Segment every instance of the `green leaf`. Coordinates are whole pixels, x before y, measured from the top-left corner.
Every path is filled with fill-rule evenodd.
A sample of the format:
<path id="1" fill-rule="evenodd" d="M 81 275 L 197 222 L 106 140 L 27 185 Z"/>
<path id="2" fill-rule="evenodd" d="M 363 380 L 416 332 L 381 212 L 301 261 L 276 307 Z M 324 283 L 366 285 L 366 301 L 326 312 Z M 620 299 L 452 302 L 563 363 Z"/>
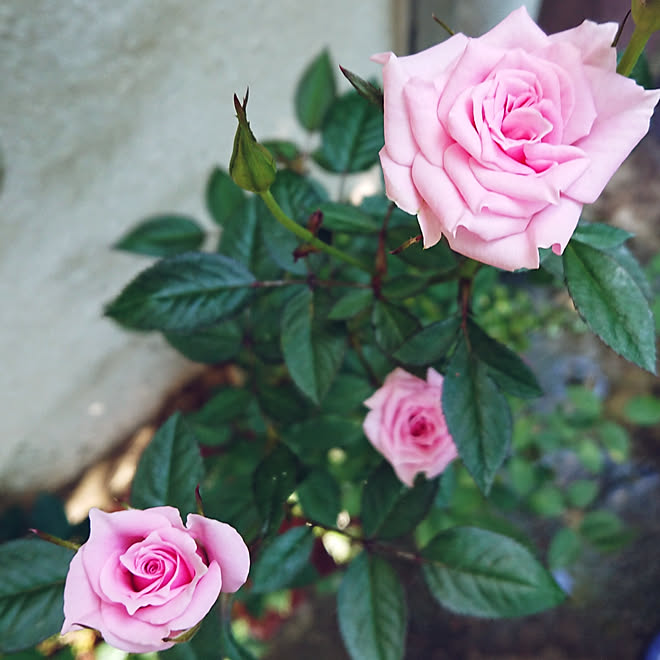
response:
<path id="1" fill-rule="evenodd" d="M 281 324 L 281 345 L 286 365 L 293 380 L 303 393 L 318 405 L 329 389 L 343 359 L 345 348 L 345 337 L 335 331 L 334 327 L 319 322 L 315 319 L 314 296 L 311 290 L 305 288 L 293 295 L 283 310 Z"/>
<path id="2" fill-rule="evenodd" d="M 313 154 L 314 159 L 323 168 L 336 173 L 349 173 L 363 171 L 375 164 L 378 159 L 378 152 L 383 145 L 383 116 L 381 111 L 355 92 L 349 92 L 336 99 L 331 106 L 324 121 L 322 131 L 322 144 L 319 150 Z"/>
<path id="3" fill-rule="evenodd" d="M 507 465 L 510 478 L 511 486 L 518 496 L 525 496 L 537 486 L 538 479 L 537 472 L 534 465 L 520 456 L 513 456 Z"/>
<path id="4" fill-rule="evenodd" d="M 391 353 L 400 347 L 411 335 L 419 330 L 420 324 L 416 317 L 404 308 L 378 299 L 373 306 L 371 320 L 376 341 L 381 348 L 387 353 Z"/>
<path id="5" fill-rule="evenodd" d="M 250 287 L 254 281 L 252 274 L 241 264 L 222 255 L 191 252 L 163 259 L 141 273 L 127 285 L 117 298 L 106 306 L 105 314 L 127 328 L 138 330 L 158 330 L 170 332 L 189 332 L 204 326 L 211 325 L 228 316 L 248 301 L 253 291 Z"/>
<path id="6" fill-rule="evenodd" d="M 197 412 L 189 415 L 187 419 L 192 426 L 200 444 L 207 446 L 219 446 L 227 443 L 230 438 L 230 429 L 228 423 L 243 415 L 253 399 L 252 395 L 247 389 L 227 387 L 221 390 Z"/>
<path id="7" fill-rule="evenodd" d="M 72 526 L 68 522 L 63 502 L 61 498 L 46 492 L 41 492 L 37 496 L 33 503 L 29 518 L 29 523 L 30 527 L 63 539 L 68 539 L 72 534 L 73 530 Z"/>
<path id="8" fill-rule="evenodd" d="M 626 231 L 610 225 L 599 223 L 589 223 L 581 221 L 576 228 L 571 240 L 575 240 L 597 249 L 607 249 L 617 247 L 634 235 Z"/>
<path id="9" fill-rule="evenodd" d="M 653 426 L 660 423 L 660 399 L 651 395 L 640 395 L 632 398 L 627 401 L 624 407 L 624 414 L 627 420 L 635 424 L 645 426 Z"/>
<path id="10" fill-rule="evenodd" d="M 309 131 L 315 131 L 321 127 L 323 120 L 336 96 L 336 81 L 330 56 L 327 50 L 323 50 L 308 66 L 303 73 L 297 85 L 294 98 L 296 115 L 302 126 Z"/>
<path id="11" fill-rule="evenodd" d="M 324 526 L 335 527 L 337 523 L 337 517 L 341 509 L 341 495 L 339 486 L 336 480 L 324 468 L 317 468 L 309 473 L 305 480 L 298 486 L 297 491 L 299 502 L 307 518 Z"/>
<path id="12" fill-rule="evenodd" d="M 338 617 L 340 631 L 346 647 L 353 660 L 400 660 L 404 657 L 407 616 L 404 590 L 395 572 L 387 562 L 379 557 L 369 555 L 363 551 L 350 565 L 341 583 L 338 594 Z"/>
<path id="13" fill-rule="evenodd" d="M 540 396 L 543 392 L 533 372 L 514 352 L 488 335 L 472 320 L 468 318 L 468 331 L 471 347 L 480 360 L 487 365 L 489 375 L 500 388 L 515 396 L 523 398 L 534 398 Z"/>
<path id="14" fill-rule="evenodd" d="M 346 320 L 352 318 L 368 307 L 369 307 L 374 298 L 372 289 L 354 289 L 343 295 L 333 306 L 328 316 L 329 320 Z"/>
<path id="15" fill-rule="evenodd" d="M 429 286 L 430 276 L 401 274 L 393 277 L 384 282 L 381 289 L 382 295 L 388 299 L 403 299 L 412 297 L 421 292 L 426 290 Z"/>
<path id="16" fill-rule="evenodd" d="M 607 552 L 617 550 L 623 546 L 632 539 L 633 535 L 631 531 L 625 527 L 620 518 L 612 512 L 605 510 L 600 510 L 587 513 L 582 520 L 579 530 L 580 535 L 583 537 L 599 550 L 603 552 Z"/>
<path id="17" fill-rule="evenodd" d="M 187 513 L 196 512 L 195 490 L 203 478 L 203 465 L 196 438 L 188 424 L 178 411 L 168 419 L 159 429 L 145 450 L 138 464 L 131 491 L 131 503 L 133 507 L 143 509 L 151 507 L 168 505 L 178 508 L 184 518 Z"/>
<path id="18" fill-rule="evenodd" d="M 496 473 L 507 454 L 512 434 L 512 424 L 510 408 L 508 402 L 487 374 L 485 365 L 468 354 L 464 339 L 459 344 L 447 368 L 443 386 L 443 409 L 450 433 L 457 447 L 460 456 L 479 487 L 487 495 Z"/>
<path id="19" fill-rule="evenodd" d="M 654 320 L 647 301 L 635 280 L 627 270 L 611 256 L 590 246 L 577 242 L 568 244 L 563 256 L 565 275 L 569 292 L 578 311 L 589 326 L 608 346 L 628 360 L 653 373 L 656 369 L 655 336 Z"/>
<path id="20" fill-rule="evenodd" d="M 0 652 L 9 653 L 32 647 L 60 630 L 63 622 L 63 588 L 70 561 L 74 555 L 74 551 L 34 538 L 16 540 L 0 545 Z"/>
<path id="21" fill-rule="evenodd" d="M 487 530 L 468 527 L 458 527 L 441 532 L 423 549 L 422 554 L 428 561 L 423 567 L 424 577 L 434 597 L 445 607 L 457 613 L 482 617 L 512 617 L 529 615 L 558 605 L 564 598 L 564 594 L 546 570 L 535 558 L 527 548 L 510 538 Z"/>
<path id="22" fill-rule="evenodd" d="M 323 220 L 322 227 L 331 231 L 347 233 L 378 233 L 382 225 L 369 214 L 350 204 L 334 202 L 325 202 L 319 206 L 323 214 Z"/>
<path id="23" fill-rule="evenodd" d="M 612 460 L 618 463 L 622 463 L 628 459 L 630 452 L 630 438 L 625 428 L 609 420 L 601 421 L 598 427 L 598 434 L 602 445 L 608 452 Z"/>
<path id="24" fill-rule="evenodd" d="M 401 483 L 388 463 L 384 460 L 368 477 L 363 489 L 361 511 L 363 529 L 366 536 L 386 539 L 399 537 L 411 532 L 427 514 L 432 505 L 438 489 L 438 479 L 428 480 L 419 477 L 412 489 Z"/>
<path id="25" fill-rule="evenodd" d="M 276 160 L 284 163 L 288 166 L 290 166 L 303 157 L 303 152 L 295 143 L 288 140 L 281 140 L 275 139 L 273 140 L 265 140 L 260 143 L 273 155 Z"/>
<path id="26" fill-rule="evenodd" d="M 279 444 L 272 452 L 263 458 L 254 473 L 253 480 L 253 489 L 257 507 L 263 522 L 262 532 L 266 535 L 278 529 L 284 515 L 284 504 L 299 483 L 300 471 L 297 458 L 285 445 Z"/>
<path id="27" fill-rule="evenodd" d="M 307 565 L 315 540 L 311 526 L 300 526 L 288 530 L 274 539 L 262 552 L 252 568 L 250 573 L 253 585 L 250 592 L 257 594 L 269 592 L 284 588 L 290 585 L 296 577 Z"/>
<path id="28" fill-rule="evenodd" d="M 244 412 L 252 399 L 252 394 L 247 390 L 242 388 L 226 387 L 219 390 L 204 406 L 201 410 L 189 416 L 190 421 L 206 426 L 214 426 L 229 422 L 241 416 Z"/>
<path id="29" fill-rule="evenodd" d="M 258 385 L 257 397 L 259 404 L 264 413 L 272 419 L 289 425 L 299 419 L 306 417 L 310 405 L 294 386 L 289 383 L 281 383 L 271 387 L 260 381 Z"/>
<path id="30" fill-rule="evenodd" d="M 215 223 L 223 227 L 226 222 L 242 204 L 245 199 L 245 195 L 242 189 L 236 185 L 227 172 L 217 167 L 215 167 L 212 171 L 207 182 L 205 193 L 205 198 L 207 209 Z"/>
<path id="31" fill-rule="evenodd" d="M 374 105 L 382 112 L 384 107 L 383 94 L 382 90 L 370 82 L 363 79 L 356 74 L 341 66 L 339 66 L 342 73 L 354 88 L 361 96 Z"/>
<path id="32" fill-rule="evenodd" d="M 330 415 L 314 417 L 289 427 L 282 432 L 282 439 L 291 450 L 306 464 L 317 464 L 323 462 L 329 450 L 336 447 L 345 447 L 353 445 L 363 436 L 361 424 L 353 419 Z"/>
<path id="33" fill-rule="evenodd" d="M 644 296 L 650 304 L 654 301 L 655 295 L 649 283 L 647 276 L 636 258 L 628 248 L 624 244 L 604 251 L 609 255 L 621 266 L 626 270 L 636 283 Z"/>
<path id="34" fill-rule="evenodd" d="M 228 621 L 226 624 L 222 626 L 221 635 L 221 640 L 223 652 L 223 658 L 225 657 L 231 660 L 257 660 L 255 656 L 249 651 L 238 643 L 233 635 Z"/>
<path id="35" fill-rule="evenodd" d="M 453 317 L 441 321 L 435 322 L 425 327 L 408 338 L 394 354 L 395 358 L 408 365 L 419 366 L 426 366 L 445 358 L 455 343 L 460 325 L 460 319 Z"/>
<path id="36" fill-rule="evenodd" d="M 373 392 L 373 386 L 366 380 L 358 376 L 350 374 L 339 374 L 333 383 L 329 391 L 324 400 L 323 408 L 325 413 L 344 415 L 361 408 L 363 403 Z"/>
<path id="37" fill-rule="evenodd" d="M 122 237 L 113 247 L 117 249 L 140 254 L 159 257 L 173 256 L 180 253 L 198 249 L 204 241 L 205 234 L 202 228 L 192 219 L 186 216 L 174 214 L 167 214 L 149 218 L 143 221 Z"/>
<path id="38" fill-rule="evenodd" d="M 562 528 L 556 533 L 551 542 L 548 552 L 548 562 L 551 569 L 554 570 L 567 567 L 574 563 L 578 558 L 582 550 L 582 543 L 575 531 L 569 528 Z"/>
<path id="39" fill-rule="evenodd" d="M 177 644 L 166 652 L 159 652 L 159 657 L 169 660 L 223 660 L 227 656 L 234 660 L 225 649 L 218 649 L 218 634 L 223 627 L 220 618 L 220 604 L 216 603 L 204 620 L 199 630 L 189 642 Z M 131 655 L 130 658 L 147 660 L 147 657 L 142 655 L 136 656 Z M 244 660 L 239 655 L 235 660 Z"/>
<path id="40" fill-rule="evenodd" d="M 209 364 L 215 364 L 230 360 L 238 354 L 242 346 L 243 334 L 240 324 L 234 320 L 226 320 L 214 325 L 208 326 L 184 333 L 174 332 L 164 332 L 164 337 L 171 346 L 191 361 Z"/>
<path id="41" fill-rule="evenodd" d="M 561 515 L 565 508 L 564 499 L 560 490 L 555 486 L 551 484 L 546 484 L 534 492 L 529 498 L 529 505 L 532 511 L 542 517 L 553 517 Z"/>
<path id="42" fill-rule="evenodd" d="M 568 488 L 566 493 L 568 501 L 572 507 L 584 508 L 592 504 L 598 493 L 599 485 L 596 481 L 584 479 L 580 479 L 571 483 Z"/>

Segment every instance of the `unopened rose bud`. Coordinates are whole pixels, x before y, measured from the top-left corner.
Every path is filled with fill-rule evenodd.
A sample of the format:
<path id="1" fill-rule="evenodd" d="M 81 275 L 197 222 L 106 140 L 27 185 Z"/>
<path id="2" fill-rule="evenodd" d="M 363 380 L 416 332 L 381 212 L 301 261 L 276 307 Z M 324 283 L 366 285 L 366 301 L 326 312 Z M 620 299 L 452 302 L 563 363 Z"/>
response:
<path id="1" fill-rule="evenodd" d="M 232 154 L 229 167 L 229 172 L 235 183 L 244 189 L 253 192 L 262 193 L 267 191 L 275 180 L 276 172 L 276 166 L 272 155 L 264 146 L 258 143 L 250 128 L 246 113 L 248 94 L 246 93 L 242 104 L 234 94 L 234 105 L 237 113 L 238 127 L 235 135 Z"/>
<path id="2" fill-rule="evenodd" d="M 645 33 L 649 34 L 660 30 L 660 0 L 632 0 L 631 11 L 636 27 Z"/>

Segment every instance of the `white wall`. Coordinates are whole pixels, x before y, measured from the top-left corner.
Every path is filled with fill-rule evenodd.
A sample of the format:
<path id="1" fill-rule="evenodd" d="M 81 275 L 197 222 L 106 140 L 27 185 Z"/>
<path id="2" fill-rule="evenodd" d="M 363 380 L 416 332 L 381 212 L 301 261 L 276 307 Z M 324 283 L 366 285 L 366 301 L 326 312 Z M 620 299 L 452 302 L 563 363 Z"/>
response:
<path id="1" fill-rule="evenodd" d="M 110 251 L 109 246 L 139 218 L 159 210 L 177 210 L 205 219 L 201 198 L 205 177 L 213 163 L 228 164 L 235 122 L 231 96 L 250 86 L 249 117 L 258 138 L 290 135 L 294 126 L 291 101 L 294 82 L 310 58 L 328 44 L 337 61 L 366 76 L 377 72 L 368 55 L 393 47 L 390 0 L 194 0 L 4 0 L 0 5 L 0 144 L 6 167 L 4 187 L 0 192 L 0 361 L 0 494 L 62 485 L 153 413 L 165 394 L 191 373 L 192 365 L 179 358 L 154 335 L 130 334 L 101 318 L 102 307 L 148 260 Z"/>

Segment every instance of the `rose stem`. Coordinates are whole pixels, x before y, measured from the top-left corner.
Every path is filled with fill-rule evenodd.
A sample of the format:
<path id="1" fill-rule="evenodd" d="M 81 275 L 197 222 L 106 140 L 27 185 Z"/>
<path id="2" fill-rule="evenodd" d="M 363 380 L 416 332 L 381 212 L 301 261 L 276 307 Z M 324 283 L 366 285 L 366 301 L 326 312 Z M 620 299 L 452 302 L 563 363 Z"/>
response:
<path id="1" fill-rule="evenodd" d="M 371 269 L 357 259 L 346 253 L 322 241 L 316 237 L 308 230 L 299 225 L 286 215 L 269 190 L 263 193 L 259 193 L 264 202 L 275 218 L 283 226 L 303 241 L 332 256 L 360 269 L 370 273 Z"/>

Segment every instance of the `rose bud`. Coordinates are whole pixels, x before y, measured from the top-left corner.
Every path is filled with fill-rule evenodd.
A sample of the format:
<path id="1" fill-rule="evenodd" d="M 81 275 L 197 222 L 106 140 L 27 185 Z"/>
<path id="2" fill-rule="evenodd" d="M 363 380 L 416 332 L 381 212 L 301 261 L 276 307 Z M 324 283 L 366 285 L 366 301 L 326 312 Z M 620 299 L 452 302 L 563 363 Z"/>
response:
<path id="1" fill-rule="evenodd" d="M 259 193 L 266 192 L 275 180 L 276 172 L 276 166 L 272 154 L 262 145 L 258 143 L 247 120 L 246 109 L 248 98 L 247 92 L 242 105 L 236 95 L 234 95 L 234 105 L 237 113 L 238 125 L 233 144 L 233 151 L 230 161 L 229 172 L 235 183 L 245 190 Z"/>

